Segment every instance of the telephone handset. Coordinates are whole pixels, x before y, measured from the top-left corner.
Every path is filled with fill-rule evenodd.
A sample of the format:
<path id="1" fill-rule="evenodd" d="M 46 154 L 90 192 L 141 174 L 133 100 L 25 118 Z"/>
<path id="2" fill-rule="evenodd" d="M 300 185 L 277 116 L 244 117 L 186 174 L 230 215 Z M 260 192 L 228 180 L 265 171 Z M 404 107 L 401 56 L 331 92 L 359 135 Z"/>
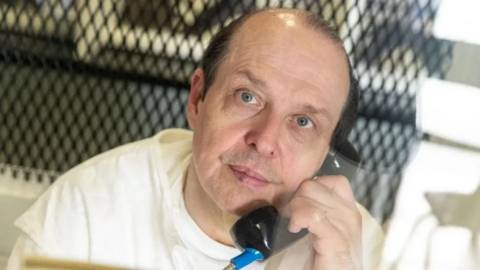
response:
<path id="1" fill-rule="evenodd" d="M 257 209 L 239 219 L 230 230 L 230 234 L 234 243 L 235 247 L 244 252 L 239 256 L 231 260 L 231 269 L 240 269 L 255 260 L 265 260 L 307 235 L 308 231 L 304 229 L 297 233 L 292 233 L 288 231 L 289 219 L 282 217 L 274 206 L 266 206 Z M 315 176 L 332 175 L 342 175 L 350 180 L 354 178 L 361 160 L 359 155 L 351 143 L 347 141 L 337 150 L 329 151 L 320 169 Z"/>

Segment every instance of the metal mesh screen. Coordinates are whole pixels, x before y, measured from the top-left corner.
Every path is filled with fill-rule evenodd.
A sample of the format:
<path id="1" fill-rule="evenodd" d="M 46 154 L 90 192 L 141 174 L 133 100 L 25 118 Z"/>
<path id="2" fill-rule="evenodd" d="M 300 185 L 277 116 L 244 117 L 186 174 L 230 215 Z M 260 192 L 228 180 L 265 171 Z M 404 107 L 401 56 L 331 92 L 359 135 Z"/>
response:
<path id="1" fill-rule="evenodd" d="M 234 18 L 253 10 L 269 7 L 292 7 L 310 10 L 332 22 L 338 28 L 359 79 L 362 95 L 360 107 L 360 118 L 350 138 L 364 159 L 364 170 L 352 182 L 358 201 L 363 204 L 380 220 L 388 218 L 391 213 L 402 170 L 414 149 L 419 133 L 415 128 L 415 97 L 422 80 L 428 76 L 443 77 L 450 64 L 452 53 L 452 44 L 432 38 L 431 30 L 438 2 L 434 0 L 308 0 L 302 1 L 162 0 L 0 0 L 0 163 L 15 166 L 0 166 L 0 173 L 9 173 L 23 181 L 53 181 L 56 174 L 51 171 L 60 173 L 97 154 L 122 144 L 148 137 L 165 128 L 176 127 L 188 128 L 184 110 L 189 88 L 189 77 L 197 66 L 212 35 Z M 50 171 L 47 175 L 26 173 L 21 167 Z"/>

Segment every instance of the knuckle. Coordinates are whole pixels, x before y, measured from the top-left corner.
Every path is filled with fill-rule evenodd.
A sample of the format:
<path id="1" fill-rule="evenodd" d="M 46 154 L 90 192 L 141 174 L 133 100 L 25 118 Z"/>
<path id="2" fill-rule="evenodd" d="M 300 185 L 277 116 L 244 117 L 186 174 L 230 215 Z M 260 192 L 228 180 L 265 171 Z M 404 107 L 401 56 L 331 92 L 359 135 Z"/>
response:
<path id="1" fill-rule="evenodd" d="M 321 209 L 315 208 L 310 211 L 310 220 L 315 223 L 320 222 L 324 219 L 325 219 L 325 212 Z"/>

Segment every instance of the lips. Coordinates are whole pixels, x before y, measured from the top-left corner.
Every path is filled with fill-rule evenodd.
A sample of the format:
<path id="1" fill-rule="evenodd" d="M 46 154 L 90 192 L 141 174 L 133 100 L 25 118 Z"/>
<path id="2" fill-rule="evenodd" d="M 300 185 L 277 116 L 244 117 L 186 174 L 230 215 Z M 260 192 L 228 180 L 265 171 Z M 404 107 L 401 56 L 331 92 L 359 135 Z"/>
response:
<path id="1" fill-rule="evenodd" d="M 247 185 L 254 187 L 260 187 L 265 186 L 269 184 L 269 181 L 259 173 L 250 169 L 250 168 L 243 166 L 238 166 L 230 165 L 230 167 L 233 173 L 237 178 L 239 181 Z"/>

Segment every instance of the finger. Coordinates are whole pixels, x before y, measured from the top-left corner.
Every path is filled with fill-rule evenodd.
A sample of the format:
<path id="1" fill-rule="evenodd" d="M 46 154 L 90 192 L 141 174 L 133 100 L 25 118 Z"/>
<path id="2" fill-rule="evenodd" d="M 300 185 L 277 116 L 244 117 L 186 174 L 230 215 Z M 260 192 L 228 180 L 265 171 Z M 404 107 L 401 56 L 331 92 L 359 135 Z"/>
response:
<path id="1" fill-rule="evenodd" d="M 314 181 L 309 180 L 303 182 L 298 189 L 294 196 L 295 197 L 299 196 L 304 197 L 310 198 L 330 207 L 334 208 L 338 205 L 338 201 L 343 199 L 341 198 L 328 187 L 322 184 L 318 183 Z"/>
<path id="2" fill-rule="evenodd" d="M 293 197 L 300 196 L 310 198 L 320 203 L 333 209 L 338 209 L 342 207 L 347 207 L 351 209 L 355 208 L 356 205 L 353 205 L 349 202 L 340 197 L 335 191 L 336 188 L 332 190 L 332 189 L 318 182 L 309 180 L 310 181 L 304 181 L 299 188 Z"/>
<path id="3" fill-rule="evenodd" d="M 356 201 L 350 184 L 347 178 L 343 176 L 339 175 L 333 176 L 324 176 L 318 177 L 314 179 L 315 182 L 320 184 L 326 186 L 329 190 L 337 195 L 352 206 L 356 206 Z"/>
<path id="4" fill-rule="evenodd" d="M 319 203 L 325 207 L 331 209 L 339 209 L 343 207 L 351 208 L 351 206 L 335 193 L 330 189 L 326 186 L 310 180 L 307 180 L 302 183 L 294 195 L 292 200 L 299 197 L 304 197 L 315 201 Z M 289 217 L 292 211 L 292 204 L 288 203 L 281 211 L 282 216 Z"/>
<path id="5" fill-rule="evenodd" d="M 332 223 L 328 220 L 327 213 L 328 209 L 319 203 L 311 199 L 303 197 L 298 197 L 291 201 L 289 206 L 291 213 L 290 217 L 289 230 L 290 232 L 295 233 L 303 229 L 308 229 L 310 233 L 320 238 L 323 235 L 328 235 L 328 232 L 333 229 Z"/>
<path id="6" fill-rule="evenodd" d="M 297 232 L 304 228 L 307 228 L 313 224 L 319 219 L 319 214 L 317 210 L 328 219 L 331 225 L 341 231 L 346 233 L 350 233 L 350 228 L 354 229 L 361 228 L 362 218 L 357 208 L 353 209 L 344 204 L 338 208 L 332 208 L 317 201 L 309 198 L 299 196 L 294 198 L 282 211 L 282 215 L 290 218 L 289 228 L 291 232 Z"/>

